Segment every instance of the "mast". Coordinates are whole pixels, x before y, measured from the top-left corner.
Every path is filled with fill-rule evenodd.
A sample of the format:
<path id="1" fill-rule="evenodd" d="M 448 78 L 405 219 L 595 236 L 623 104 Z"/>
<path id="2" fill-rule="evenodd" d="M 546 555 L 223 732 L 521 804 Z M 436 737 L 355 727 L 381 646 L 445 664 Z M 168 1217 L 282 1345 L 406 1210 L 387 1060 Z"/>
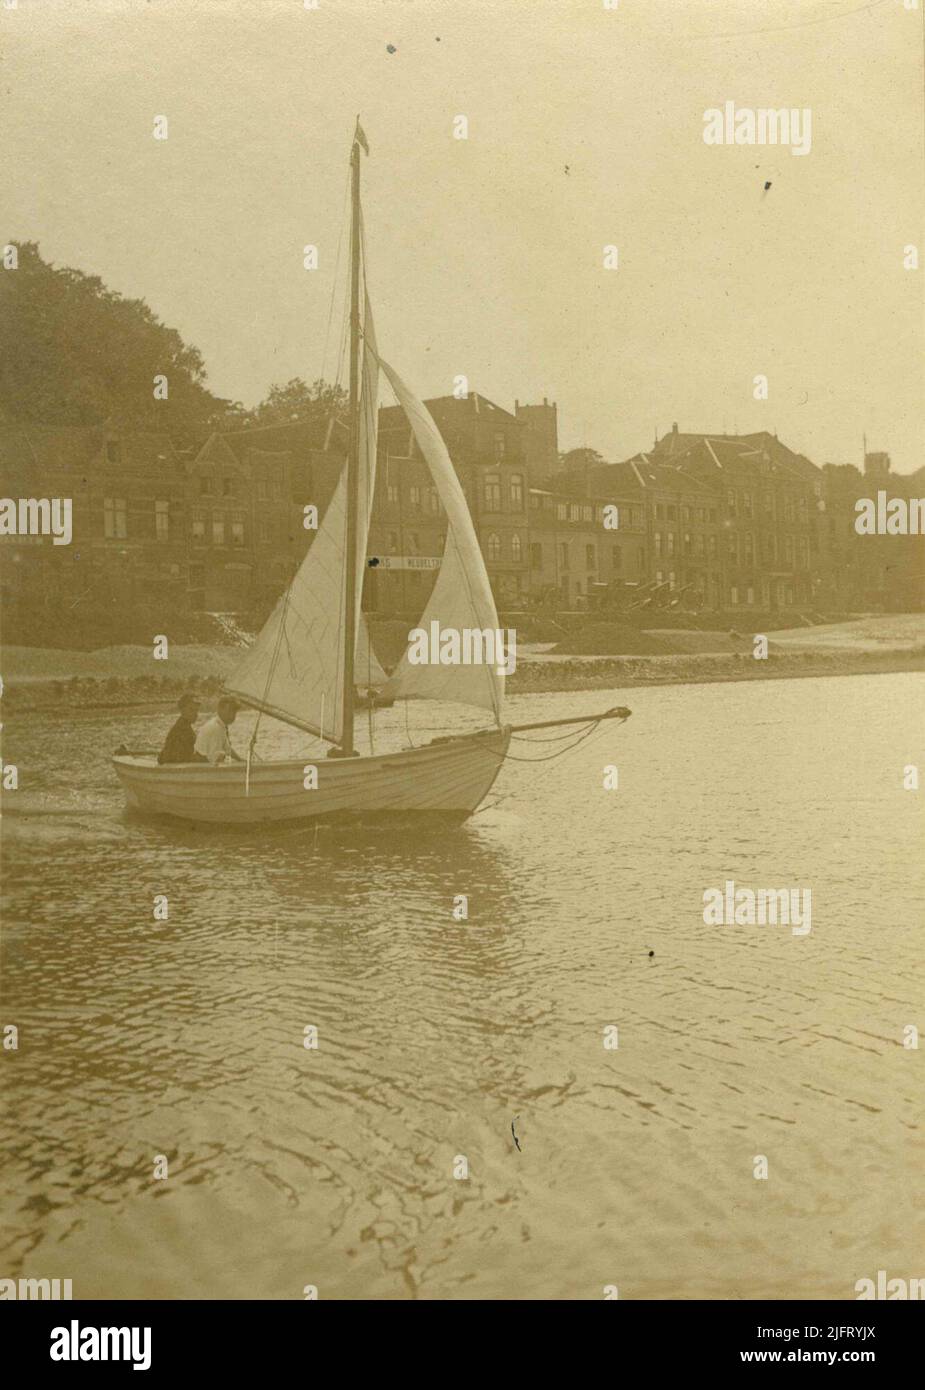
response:
<path id="1" fill-rule="evenodd" d="M 347 466 L 347 491 L 343 713 L 341 751 L 344 756 L 355 756 L 354 740 L 355 660 L 357 609 L 361 596 L 357 591 L 357 557 L 359 478 L 359 421 L 360 399 L 359 366 L 360 315 L 359 302 L 360 276 L 360 145 L 355 133 L 351 154 L 352 212 L 351 229 L 351 271 L 349 405 L 349 448 Z"/>

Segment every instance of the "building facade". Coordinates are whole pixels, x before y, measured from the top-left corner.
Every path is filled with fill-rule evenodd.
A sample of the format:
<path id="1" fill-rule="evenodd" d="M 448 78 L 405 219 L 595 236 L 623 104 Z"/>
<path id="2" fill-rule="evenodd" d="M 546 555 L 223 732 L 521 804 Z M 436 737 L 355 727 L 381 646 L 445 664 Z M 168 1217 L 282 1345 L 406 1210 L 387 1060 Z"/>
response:
<path id="1" fill-rule="evenodd" d="M 662 603 L 725 614 L 922 607 L 925 595 L 921 536 L 858 536 L 855 502 L 882 489 L 909 498 L 922 494 L 922 472 L 904 478 L 891 474 L 888 455 L 869 454 L 864 474 L 848 465 L 819 468 L 768 433 L 740 436 L 667 433 L 650 450 L 615 465 L 591 461 L 565 471 L 559 465 L 556 404 L 520 405 L 511 413 L 474 392 L 466 398 L 442 397 L 426 403 L 447 445 L 470 509 L 499 609 L 514 613 L 529 607 L 629 609 Z M 332 418 L 185 438 L 81 428 L 0 428 L 0 464 L 4 496 L 71 497 L 73 504 L 73 543 L 64 548 L 36 538 L 8 536 L 0 540 L 0 581 L 5 605 L 129 602 L 223 613 L 263 612 L 275 601 L 312 542 L 306 507 L 323 516 L 343 468 L 347 434 L 342 422 Z M 377 613 L 413 616 L 421 613 L 439 569 L 446 535 L 446 514 L 402 410 L 393 406 L 380 411 L 377 479 L 369 534 L 364 606 Z"/>

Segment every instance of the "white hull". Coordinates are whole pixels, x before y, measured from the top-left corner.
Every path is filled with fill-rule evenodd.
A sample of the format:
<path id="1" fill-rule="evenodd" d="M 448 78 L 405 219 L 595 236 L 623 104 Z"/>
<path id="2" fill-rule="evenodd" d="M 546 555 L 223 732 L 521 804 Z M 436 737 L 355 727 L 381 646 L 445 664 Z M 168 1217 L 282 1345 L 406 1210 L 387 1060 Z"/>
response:
<path id="1" fill-rule="evenodd" d="M 322 758 L 311 765 L 317 768 L 317 788 L 306 791 L 304 784 L 307 761 L 252 761 L 248 782 L 245 766 L 239 763 L 158 765 L 152 757 L 117 755 L 111 759 L 131 808 L 149 813 L 170 815 L 193 821 L 232 824 L 309 821 L 327 818 L 365 819 L 419 813 L 463 819 L 475 810 L 491 788 L 506 753 L 511 733 L 508 727 L 486 730 L 395 753 L 351 758 Z"/>

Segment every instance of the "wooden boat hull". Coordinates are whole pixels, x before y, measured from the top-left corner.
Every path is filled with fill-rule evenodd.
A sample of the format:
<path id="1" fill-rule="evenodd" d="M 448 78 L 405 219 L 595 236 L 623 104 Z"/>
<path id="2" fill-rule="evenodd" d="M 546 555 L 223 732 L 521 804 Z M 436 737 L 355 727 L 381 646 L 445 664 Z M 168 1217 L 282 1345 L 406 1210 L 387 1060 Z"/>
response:
<path id="1" fill-rule="evenodd" d="M 158 765 L 151 756 L 114 755 L 111 761 L 133 810 L 196 821 L 223 824 L 252 824 L 336 819 L 361 820 L 422 814 L 462 820 L 475 811 L 494 783 L 510 741 L 511 729 L 504 727 L 432 742 L 419 748 L 375 756 L 289 761 L 252 761 L 249 776 L 241 763 Z M 310 790 L 305 787 L 307 767 L 317 768 L 317 786 Z"/>

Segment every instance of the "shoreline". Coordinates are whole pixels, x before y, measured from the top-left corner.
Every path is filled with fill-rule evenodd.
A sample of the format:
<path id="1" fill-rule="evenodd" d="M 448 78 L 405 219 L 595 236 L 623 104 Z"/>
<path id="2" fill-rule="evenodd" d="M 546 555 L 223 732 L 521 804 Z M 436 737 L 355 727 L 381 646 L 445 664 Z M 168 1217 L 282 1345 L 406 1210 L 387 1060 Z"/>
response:
<path id="1" fill-rule="evenodd" d="M 629 689 L 642 687 L 883 674 L 925 671 L 925 648 L 882 651 L 830 650 L 782 651 L 779 647 L 762 660 L 743 653 L 706 653 L 648 656 L 575 656 L 551 661 L 538 657 L 523 657 L 505 687 L 509 696 L 603 689 Z M 16 714 L 111 710 L 172 706 L 183 691 L 194 690 L 206 704 L 217 696 L 223 682 L 220 675 L 205 676 L 194 671 L 176 676 L 56 676 L 12 677 L 5 684 L 4 697 L 8 713 Z"/>

